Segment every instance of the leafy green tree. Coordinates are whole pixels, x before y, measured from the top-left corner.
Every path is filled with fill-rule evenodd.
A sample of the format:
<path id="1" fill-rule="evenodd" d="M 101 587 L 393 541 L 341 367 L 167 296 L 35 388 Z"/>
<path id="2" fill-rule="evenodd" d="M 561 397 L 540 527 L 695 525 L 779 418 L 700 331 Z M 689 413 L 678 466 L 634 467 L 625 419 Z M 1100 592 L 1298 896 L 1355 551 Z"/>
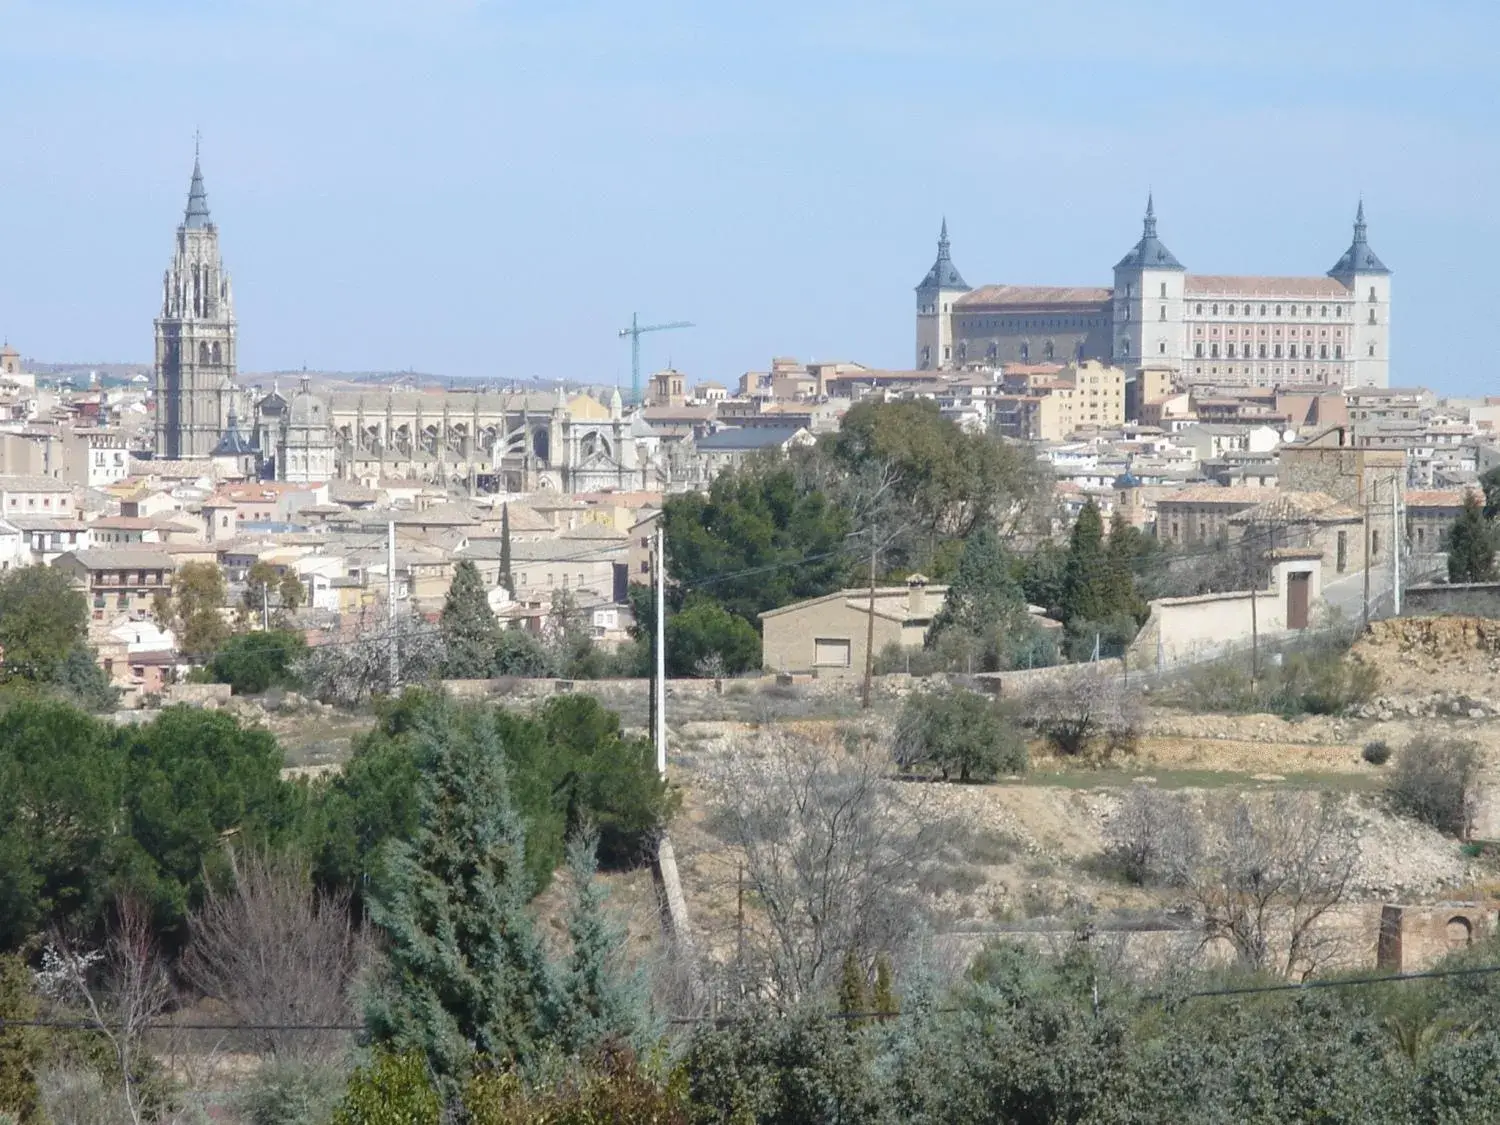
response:
<path id="1" fill-rule="evenodd" d="M 439 623 L 445 650 L 444 675 L 450 678 L 486 678 L 493 672 L 500 633 L 499 624 L 488 603 L 487 593 L 477 567 L 466 558 L 457 564 L 442 610 Z"/>
<path id="2" fill-rule="evenodd" d="M 30 566 L 0 572 L 0 672 L 6 680 L 18 678 L 37 683 L 55 682 L 70 653 L 86 645 L 88 610 L 84 595 L 75 588 L 66 572 L 43 566 Z"/>
<path id="3" fill-rule="evenodd" d="M 736 616 L 714 601 L 701 595 L 693 595 L 681 611 L 669 616 L 667 623 L 667 675 L 675 676 L 733 675 L 759 668 L 761 664 L 761 639 L 753 626 L 743 618 Z"/>
<path id="4" fill-rule="evenodd" d="M 379 878 L 368 900 L 370 916 L 386 933 L 387 960 L 365 1008 L 371 1040 L 390 1051 L 424 1053 L 447 1101 L 456 1097 L 478 1054 L 525 1063 L 534 1060 L 558 1025 L 558 986 L 525 907 L 530 892 L 524 863 L 525 831 L 510 798 L 502 750 L 491 726 L 441 700 L 418 717 L 414 733 L 421 766 L 417 828 L 411 840 L 390 840 Z"/>
<path id="5" fill-rule="evenodd" d="M 291 687 L 297 682 L 294 669 L 308 652 L 303 634 L 295 631 L 274 629 L 231 636 L 209 662 L 208 670 L 214 682 L 230 684 L 232 694 L 258 694 L 274 686 Z"/>
<path id="6" fill-rule="evenodd" d="M 840 1014 L 863 1013 L 871 1009 L 867 993 L 867 978 L 865 968 L 856 952 L 853 949 L 846 951 L 841 967 L 838 1001 L 838 1010 Z M 846 1024 L 852 1028 L 859 1026 L 860 1021 L 848 1019 Z"/>
<path id="7" fill-rule="evenodd" d="M 239 615 L 241 623 L 258 622 L 267 617 L 276 599 L 273 594 L 280 584 L 280 574 L 273 564 L 264 560 L 257 560 L 250 567 L 246 574 Z"/>
<path id="8" fill-rule="evenodd" d="M 53 684 L 65 698 L 70 699 L 84 709 L 95 712 L 111 711 L 119 701 L 119 690 L 112 685 L 109 678 L 97 662 L 94 651 L 82 645 L 75 645 L 68 653 L 57 673 Z"/>
<path id="9" fill-rule="evenodd" d="M 22 699 L 0 712 L 0 948 L 16 949 L 34 932 L 55 925 L 91 930 L 100 922 L 114 888 L 123 825 L 120 811 L 126 792 L 124 764 L 106 729 L 99 722 L 64 703 L 45 699 Z"/>
<path id="10" fill-rule="evenodd" d="M 1013 666 L 1017 657 L 1026 660 L 1034 628 L 1022 588 L 1016 580 L 1014 564 L 992 527 L 981 527 L 968 536 L 943 605 L 935 617 L 926 639 L 926 647 L 934 650 L 956 645 L 980 657 L 975 670 L 996 671 Z M 1038 653 L 1030 652 L 1032 662 L 1049 663 L 1034 660 Z"/>
<path id="11" fill-rule="evenodd" d="M 625 965 L 626 934 L 622 926 L 610 916 L 605 893 L 596 876 L 597 837 L 586 831 L 570 838 L 567 855 L 572 882 L 567 923 L 570 949 L 562 977 L 561 1041 L 569 1054 L 590 1054 L 607 1044 L 629 1044 L 644 1047 L 652 1032 L 645 979 Z"/>
<path id="12" fill-rule="evenodd" d="M 22 1125 L 39 1125 L 43 1120 L 37 1078 L 44 1068 L 49 1054 L 46 1030 L 28 1024 L 41 1016 L 41 1006 L 32 971 L 21 954 L 2 954 L 0 958 L 0 1118 L 7 1114 Z"/>
<path id="13" fill-rule="evenodd" d="M 1450 582 L 1460 583 L 1493 581 L 1495 577 L 1496 535 L 1493 527 L 1478 499 L 1472 492 L 1466 492 L 1460 515 L 1449 530 L 1444 544 L 1448 554 L 1448 573 Z"/>
<path id="14" fill-rule="evenodd" d="M 179 648 L 186 654 L 197 659 L 205 659 L 221 647 L 230 632 L 222 614 L 226 596 L 226 587 L 222 570 L 213 562 L 189 562 L 179 568 L 173 580 L 173 619 L 178 629 Z"/>
<path id="15" fill-rule="evenodd" d="M 522 677 L 543 677 L 551 675 L 556 671 L 552 661 L 552 656 L 537 636 L 522 628 L 510 627 L 499 631 L 493 655 L 493 670 L 495 675 Z"/>
<path id="16" fill-rule="evenodd" d="M 983 526 L 1001 526 L 1011 532 L 1024 523 L 1047 482 L 1029 448 L 986 434 L 970 433 L 942 415 L 936 403 L 925 398 L 891 402 L 863 401 L 848 410 L 837 434 L 825 439 L 836 462 L 852 473 L 861 467 L 888 466 L 894 474 L 896 492 L 901 502 L 892 518 L 910 527 L 911 541 L 919 551 L 910 561 L 923 565 L 926 553 L 943 539 L 962 539 Z"/>
<path id="17" fill-rule="evenodd" d="M 731 612 L 754 625 L 760 612 L 804 598 L 818 596 L 843 587 L 848 576 L 851 558 L 844 539 L 851 528 L 849 514 L 797 473 L 785 458 L 754 459 L 716 477 L 707 494 L 689 493 L 668 497 L 663 510 L 669 580 L 668 598 L 673 609 L 683 606 L 687 593 L 712 578 L 711 594 Z"/>
<path id="18" fill-rule="evenodd" d="M 1022 772 L 1027 766 L 1026 740 L 1020 729 L 993 700 L 963 687 L 913 693 L 905 704 L 897 724 L 894 747 L 896 760 L 903 769 L 933 769 L 945 780 L 953 777 L 962 782 L 993 779 L 999 772 Z"/>
<path id="19" fill-rule="evenodd" d="M 1478 482 L 1483 492 L 1484 500 L 1484 514 L 1487 519 L 1493 520 L 1500 517 L 1500 465 L 1480 475 Z"/>
<path id="20" fill-rule="evenodd" d="M 295 830 L 298 808 L 293 788 L 281 780 L 282 753 L 273 736 L 262 728 L 242 728 L 231 715 L 179 705 L 165 709 L 153 722 L 124 730 L 117 736 L 125 756 L 126 786 L 124 813 L 131 844 L 123 875 L 152 907 L 157 926 L 170 945 L 181 940 L 187 912 L 200 902 L 206 881 L 221 878 L 228 870 L 222 841 L 231 834 L 241 846 L 262 846 L 288 839 Z"/>
<path id="21" fill-rule="evenodd" d="M 1139 592 L 1137 577 L 1153 554 L 1151 547 L 1152 539 L 1126 521 L 1122 512 L 1117 510 L 1111 520 L 1106 552 L 1106 572 L 1108 584 L 1108 599 L 1113 611 L 1111 617 L 1128 617 L 1143 623 L 1150 609 Z"/>

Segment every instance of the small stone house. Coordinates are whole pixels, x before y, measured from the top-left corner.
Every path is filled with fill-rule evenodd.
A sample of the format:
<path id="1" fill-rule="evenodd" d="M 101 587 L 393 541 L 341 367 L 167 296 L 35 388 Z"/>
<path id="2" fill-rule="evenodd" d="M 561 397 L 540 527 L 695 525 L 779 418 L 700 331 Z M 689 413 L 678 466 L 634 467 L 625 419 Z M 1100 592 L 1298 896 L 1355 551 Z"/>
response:
<path id="1" fill-rule="evenodd" d="M 775 672 L 812 673 L 820 677 L 862 675 L 866 664 L 866 645 L 870 627 L 871 594 L 868 588 L 843 590 L 761 613 L 764 666 Z M 902 587 L 877 587 L 874 594 L 874 650 L 877 655 L 890 644 L 914 648 L 922 646 L 931 622 L 946 600 L 948 586 L 930 586 L 924 576 L 914 573 Z"/>

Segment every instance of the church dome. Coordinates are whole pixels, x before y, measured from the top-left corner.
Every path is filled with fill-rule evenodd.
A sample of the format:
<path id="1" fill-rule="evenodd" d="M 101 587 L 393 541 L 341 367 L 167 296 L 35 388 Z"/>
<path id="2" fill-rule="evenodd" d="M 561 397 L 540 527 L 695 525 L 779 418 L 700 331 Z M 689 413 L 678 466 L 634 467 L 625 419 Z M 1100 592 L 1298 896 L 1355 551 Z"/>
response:
<path id="1" fill-rule="evenodd" d="M 304 377 L 298 390 L 292 397 L 288 406 L 288 417 L 290 426 L 321 428 L 327 426 L 327 408 L 323 400 L 311 391 L 309 379 Z"/>

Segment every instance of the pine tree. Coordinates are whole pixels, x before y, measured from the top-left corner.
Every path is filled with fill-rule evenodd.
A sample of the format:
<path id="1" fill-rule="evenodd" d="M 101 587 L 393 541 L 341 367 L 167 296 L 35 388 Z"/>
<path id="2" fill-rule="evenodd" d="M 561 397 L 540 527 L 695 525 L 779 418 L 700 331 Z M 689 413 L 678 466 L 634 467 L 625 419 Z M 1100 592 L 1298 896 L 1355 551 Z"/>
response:
<path id="1" fill-rule="evenodd" d="M 965 541 L 956 572 L 941 609 L 935 617 L 928 638 L 930 644 L 946 630 L 955 629 L 975 635 L 984 634 L 1018 610 L 1025 611 L 1024 596 L 1012 573 L 1008 556 L 995 531 L 987 526 L 970 534 Z"/>
<path id="2" fill-rule="evenodd" d="M 1480 500 L 1473 492 L 1466 492 L 1460 515 L 1448 532 L 1445 545 L 1448 553 L 1449 581 L 1457 583 L 1492 581 L 1495 577 L 1496 538 L 1493 526 L 1486 518 Z"/>
<path id="3" fill-rule="evenodd" d="M 627 969 L 622 958 L 626 932 L 609 914 L 605 893 L 596 878 L 597 834 L 591 831 L 575 834 L 568 843 L 568 863 L 573 882 L 568 922 L 571 950 L 563 985 L 561 1039 L 571 1053 L 583 1054 L 606 1043 L 626 1043 L 639 1048 L 651 1037 L 647 990 L 642 976 Z"/>
<path id="4" fill-rule="evenodd" d="M 482 578 L 472 561 L 462 560 L 457 564 L 440 618 L 440 627 L 445 647 L 445 674 L 452 678 L 483 678 L 489 676 L 493 669 L 499 636 L 499 625 L 489 605 Z"/>
<path id="5" fill-rule="evenodd" d="M 1108 572 L 1102 518 L 1096 505 L 1091 499 L 1083 507 L 1073 527 L 1064 572 L 1061 611 L 1066 622 L 1104 620 L 1110 615 L 1109 592 L 1110 584 Z"/>
<path id="6" fill-rule="evenodd" d="M 446 702 L 420 717 L 413 735 L 422 766 L 418 827 L 411 839 L 390 842 L 369 898 L 370 917 L 386 933 L 387 962 L 366 1003 L 366 1023 L 372 1043 L 398 1053 L 421 1051 L 451 1101 L 477 1054 L 524 1065 L 534 1060 L 559 1023 L 559 988 L 526 909 L 529 884 L 524 862 L 524 830 L 511 800 L 500 747 L 492 725 L 481 716 L 461 716 Z"/>
<path id="7" fill-rule="evenodd" d="M 502 509 L 501 532 L 501 551 L 499 563 L 499 582 L 514 598 L 515 588 L 512 570 L 512 557 L 511 532 L 508 508 L 508 504 L 503 504 Z"/>

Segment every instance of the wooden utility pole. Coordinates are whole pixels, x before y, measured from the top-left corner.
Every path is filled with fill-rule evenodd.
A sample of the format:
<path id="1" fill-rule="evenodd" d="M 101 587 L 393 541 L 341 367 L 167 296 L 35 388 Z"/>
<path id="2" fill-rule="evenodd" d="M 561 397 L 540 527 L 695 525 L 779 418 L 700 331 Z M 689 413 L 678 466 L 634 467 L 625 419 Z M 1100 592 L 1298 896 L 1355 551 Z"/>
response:
<path id="1" fill-rule="evenodd" d="M 1364 555 L 1363 598 L 1363 628 L 1368 630 L 1370 619 L 1370 569 L 1372 560 L 1371 555 L 1370 510 L 1371 496 L 1367 493 L 1364 499 L 1363 517 Z M 1370 490 L 1373 491 L 1373 483 Z"/>
<path id="2" fill-rule="evenodd" d="M 874 657 L 873 653 L 876 591 L 877 549 L 875 532 L 873 526 L 870 530 L 871 538 L 869 580 L 869 601 L 867 626 L 865 667 L 861 695 L 861 708 L 867 710 L 871 707 L 871 700 Z"/>

